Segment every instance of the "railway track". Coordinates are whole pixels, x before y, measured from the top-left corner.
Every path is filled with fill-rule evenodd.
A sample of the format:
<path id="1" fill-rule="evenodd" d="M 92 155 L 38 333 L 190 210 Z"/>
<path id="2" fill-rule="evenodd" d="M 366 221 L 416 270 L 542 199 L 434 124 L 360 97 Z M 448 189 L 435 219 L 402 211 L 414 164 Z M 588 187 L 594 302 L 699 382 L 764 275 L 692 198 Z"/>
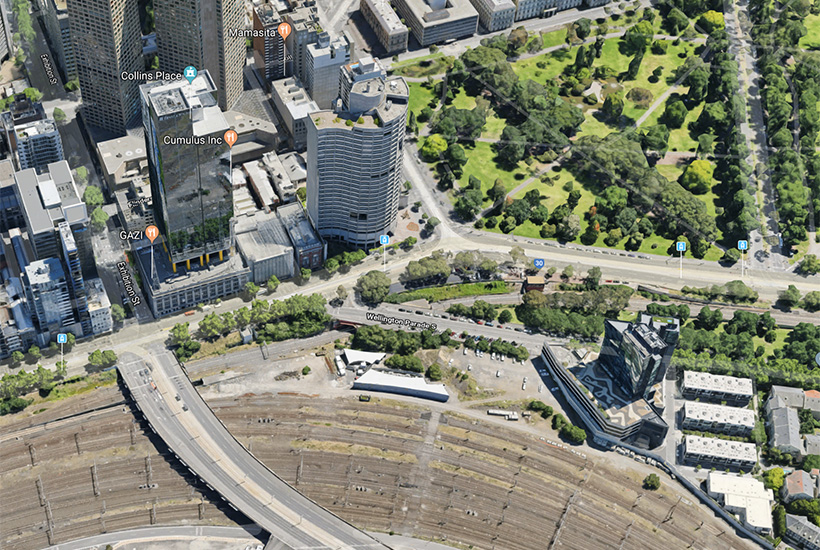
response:
<path id="1" fill-rule="evenodd" d="M 477 549 L 542 550 L 561 528 L 555 548 L 584 550 L 707 548 L 726 527 L 694 504 L 679 503 L 668 520 L 670 508 L 677 501 L 672 492 L 646 493 L 626 474 L 518 432 L 442 413 L 434 443 L 425 443 L 428 418 L 421 409 L 371 403 L 363 407 L 357 401 L 267 396 L 238 400 L 216 399 L 210 403 L 222 421 L 258 458 L 309 497 L 361 528 L 453 541 Z M 5 550 L 25 550 L 94 533 L 147 525 L 186 522 L 228 523 L 239 518 L 171 456 L 147 428 L 116 407 L 80 423 L 56 423 L 0 445 L 0 462 L 8 487 L 4 500 L 16 503 L 0 527 Z M 721 548 L 751 548 L 730 532 L 720 537 Z M 429 452 L 429 461 L 421 470 L 415 458 Z M 329 445 L 327 449 L 304 447 L 306 442 Z M 423 496 L 418 492 L 423 478 L 427 478 Z M 408 509 L 421 498 L 420 509 Z"/>

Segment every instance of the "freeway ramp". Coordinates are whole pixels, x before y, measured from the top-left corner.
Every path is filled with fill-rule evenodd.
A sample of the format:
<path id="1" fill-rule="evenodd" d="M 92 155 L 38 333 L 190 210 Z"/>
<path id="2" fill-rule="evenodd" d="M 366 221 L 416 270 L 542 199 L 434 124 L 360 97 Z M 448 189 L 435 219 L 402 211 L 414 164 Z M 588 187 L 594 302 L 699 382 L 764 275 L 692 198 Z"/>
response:
<path id="1" fill-rule="evenodd" d="M 137 406 L 155 431 L 188 469 L 221 495 L 233 508 L 241 512 L 271 534 L 269 548 L 279 550 L 388 550 L 387 546 L 349 524 L 304 496 L 261 463 L 234 438 L 198 394 L 172 354 L 160 345 L 155 345 L 140 356 L 130 353 L 124 353 L 118 369 Z"/>

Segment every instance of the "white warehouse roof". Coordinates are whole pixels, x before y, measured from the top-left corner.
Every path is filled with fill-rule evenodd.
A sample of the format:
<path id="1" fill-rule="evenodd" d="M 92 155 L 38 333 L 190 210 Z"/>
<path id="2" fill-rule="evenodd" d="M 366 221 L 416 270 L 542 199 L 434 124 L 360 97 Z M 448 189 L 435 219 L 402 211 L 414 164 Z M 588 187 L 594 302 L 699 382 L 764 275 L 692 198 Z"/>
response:
<path id="1" fill-rule="evenodd" d="M 757 530 L 772 531 L 772 520 L 771 507 L 774 500 L 772 489 L 766 489 L 763 483 L 750 477 L 740 477 L 736 475 L 717 472 L 710 472 L 707 481 L 709 494 L 724 495 L 724 506 L 741 512 L 747 525 Z"/>
<path id="2" fill-rule="evenodd" d="M 356 380 L 353 385 L 353 389 L 376 391 L 406 395 L 445 402 L 449 399 L 449 395 L 444 384 L 428 384 L 423 377 L 391 374 L 373 369 L 370 369 Z"/>

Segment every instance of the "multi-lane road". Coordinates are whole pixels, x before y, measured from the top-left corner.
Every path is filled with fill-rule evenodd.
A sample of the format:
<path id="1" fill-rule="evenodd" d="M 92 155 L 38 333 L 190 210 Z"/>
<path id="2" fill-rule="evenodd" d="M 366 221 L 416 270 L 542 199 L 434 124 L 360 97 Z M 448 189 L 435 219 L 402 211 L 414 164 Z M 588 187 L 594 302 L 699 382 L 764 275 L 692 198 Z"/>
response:
<path id="1" fill-rule="evenodd" d="M 124 353 L 118 366 L 123 380 L 139 408 L 151 426 L 186 467 L 222 496 L 228 503 L 271 534 L 273 541 L 267 545 L 272 550 L 326 549 L 351 550 L 384 550 L 389 548 L 308 499 L 269 470 L 232 436 L 199 395 L 172 355 L 159 344 L 148 348 L 142 357 L 133 353 Z"/>

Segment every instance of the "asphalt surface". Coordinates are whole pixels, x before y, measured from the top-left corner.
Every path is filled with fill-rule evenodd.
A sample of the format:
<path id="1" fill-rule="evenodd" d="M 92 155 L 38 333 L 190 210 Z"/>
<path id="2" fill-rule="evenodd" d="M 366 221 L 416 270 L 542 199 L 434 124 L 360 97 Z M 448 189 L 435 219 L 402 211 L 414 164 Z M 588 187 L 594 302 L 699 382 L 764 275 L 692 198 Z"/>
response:
<path id="1" fill-rule="evenodd" d="M 228 432 L 199 395 L 172 355 L 159 344 L 148 348 L 145 358 L 129 352 L 123 355 L 118 368 L 134 399 L 152 427 L 186 466 L 236 508 L 282 543 L 281 549 L 383 549 L 387 547 L 311 501 L 275 475 L 256 459 Z"/>
<path id="2" fill-rule="evenodd" d="M 230 539 L 243 542 L 259 544 L 259 536 L 265 537 L 261 529 L 256 526 L 240 527 L 196 526 L 155 526 L 103 534 L 80 539 L 48 547 L 44 550 L 96 550 L 108 544 L 129 543 L 159 541 L 170 539 L 189 538 L 201 540 L 214 539 Z"/>

